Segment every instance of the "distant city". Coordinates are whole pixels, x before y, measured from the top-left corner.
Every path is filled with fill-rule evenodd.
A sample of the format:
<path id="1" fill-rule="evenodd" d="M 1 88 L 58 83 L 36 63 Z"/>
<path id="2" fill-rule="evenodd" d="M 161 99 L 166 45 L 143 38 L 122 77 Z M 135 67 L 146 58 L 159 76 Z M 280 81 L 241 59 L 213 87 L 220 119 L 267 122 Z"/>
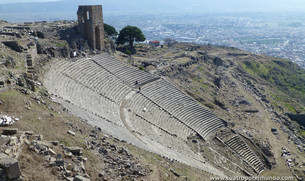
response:
<path id="1" fill-rule="evenodd" d="M 140 27 L 148 40 L 158 40 L 162 41 L 166 38 L 172 38 L 180 42 L 187 42 L 201 44 L 207 44 L 233 47 L 254 53 L 263 54 L 286 59 L 289 59 L 305 68 L 305 13 L 289 14 L 262 13 L 242 14 L 195 14 L 190 15 L 182 14 L 161 14 L 127 15 L 105 15 L 105 22 L 115 27 L 118 31 L 126 25 L 132 25 Z"/>
<path id="2" fill-rule="evenodd" d="M 115 27 L 118 31 L 127 25 L 131 25 L 138 26 L 143 32 L 148 40 L 157 40 L 161 41 L 167 38 L 172 38 L 179 42 L 187 42 L 201 44 L 207 44 L 233 47 L 253 53 L 263 54 L 281 58 L 288 59 L 296 63 L 305 69 L 305 13 L 243 13 L 229 14 L 213 13 L 201 14 L 195 13 L 189 14 L 173 12 L 172 13 L 156 12 L 150 12 L 146 14 L 142 13 L 127 13 L 122 12 L 104 13 L 104 22 Z M 40 13 L 22 14 L 18 13 L 4 14 L 0 14 L 0 18 L 12 22 L 36 21 L 43 20 L 49 21 L 60 20 L 76 20 L 76 12 L 66 12 L 64 13 Z"/>

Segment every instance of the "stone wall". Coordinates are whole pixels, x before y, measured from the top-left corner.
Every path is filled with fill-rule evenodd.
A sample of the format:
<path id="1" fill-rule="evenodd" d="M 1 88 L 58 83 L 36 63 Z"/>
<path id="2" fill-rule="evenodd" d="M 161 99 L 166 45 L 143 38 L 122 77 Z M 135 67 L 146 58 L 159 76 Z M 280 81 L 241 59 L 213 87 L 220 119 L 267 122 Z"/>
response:
<path id="1" fill-rule="evenodd" d="M 95 5 L 93 6 L 79 6 L 77 13 L 78 19 L 78 29 L 79 33 L 83 36 L 83 38 L 87 40 L 89 45 L 92 49 L 102 50 L 105 48 L 104 37 L 103 17 L 102 6 L 100 5 Z"/>

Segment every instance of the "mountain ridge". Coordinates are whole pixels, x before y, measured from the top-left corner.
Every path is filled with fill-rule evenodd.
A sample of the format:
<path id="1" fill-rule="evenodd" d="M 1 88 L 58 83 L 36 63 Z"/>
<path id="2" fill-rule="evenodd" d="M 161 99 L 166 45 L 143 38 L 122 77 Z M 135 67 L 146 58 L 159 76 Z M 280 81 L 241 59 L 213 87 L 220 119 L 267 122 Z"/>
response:
<path id="1" fill-rule="evenodd" d="M 143 3 L 144 2 L 139 0 L 125 1 L 120 0 L 112 1 L 106 0 L 102 1 L 92 0 L 87 1 L 83 0 L 78 0 L 74 1 L 70 0 L 64 0 L 56 2 L 43 2 L 37 3 L 37 2 L 5 4 L 0 4 L 0 12 L 5 13 L 14 13 L 21 12 L 25 13 L 42 12 L 75 12 L 78 5 L 87 4 L 87 5 L 100 4 L 104 5 L 105 12 L 118 11 L 140 12 L 155 11 L 165 11 L 188 12 L 257 12 L 264 12 L 269 11 L 273 12 L 278 11 L 302 11 L 305 7 L 300 1 L 288 2 L 282 0 L 281 2 L 275 1 L 253 1 L 245 3 L 245 1 L 240 0 L 236 0 L 232 2 L 225 2 L 221 0 L 213 1 L 200 1 L 196 0 L 186 1 L 180 1 L 178 4 L 174 1 L 163 1 L 165 0 L 150 1 Z"/>

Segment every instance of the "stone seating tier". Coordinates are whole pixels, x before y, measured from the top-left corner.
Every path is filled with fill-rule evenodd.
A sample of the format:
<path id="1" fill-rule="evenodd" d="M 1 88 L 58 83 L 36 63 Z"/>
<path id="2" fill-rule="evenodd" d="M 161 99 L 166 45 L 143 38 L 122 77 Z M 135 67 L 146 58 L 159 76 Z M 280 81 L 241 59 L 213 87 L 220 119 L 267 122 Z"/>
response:
<path id="1" fill-rule="evenodd" d="M 189 136 L 198 133 L 202 138 L 206 140 L 221 128 L 226 126 L 226 122 L 221 119 L 205 108 L 192 98 L 178 89 L 168 81 L 120 62 L 108 54 L 105 53 L 91 58 L 78 60 L 74 62 L 63 61 L 56 63 L 46 75 L 44 83 L 50 92 L 59 96 L 75 105 L 116 125 L 122 127 L 128 125 L 133 132 L 138 134 L 145 143 L 156 144 L 155 149 L 161 145 L 194 158 L 201 160 L 197 155 L 191 152 L 189 147 L 185 143 Z M 258 158 L 247 145 L 238 135 L 232 136 L 233 133 L 223 135 L 220 139 L 224 140 L 225 143 L 259 173 L 264 167 Z M 128 123 L 121 120 L 122 106 L 128 111 L 129 119 Z M 135 89 L 141 85 L 141 90 L 134 94 Z M 169 157 L 177 158 L 168 151 Z M 135 85 L 136 80 L 140 85 Z M 185 163 L 190 163 L 186 159 Z M 180 160 L 185 159 L 181 157 Z"/>
<path id="2" fill-rule="evenodd" d="M 127 94 L 131 91 L 136 80 L 139 83 L 148 81 L 156 78 L 155 76 L 140 70 L 127 66 L 116 60 L 108 54 L 104 54 L 88 59 L 82 59 L 75 62 L 66 63 L 66 62 L 56 68 L 66 76 L 72 79 L 79 84 L 107 99 L 114 102 L 119 105 Z M 151 114 L 149 118 L 151 120 L 173 121 L 181 121 L 181 124 L 194 130 L 200 134 L 205 140 L 219 128 L 225 126 L 225 122 L 200 105 L 194 100 L 182 92 L 165 80 L 162 79 L 157 81 L 151 82 L 147 85 L 143 86 L 141 92 L 147 99 L 152 101 L 151 106 L 155 105 L 165 110 L 166 115 L 160 111 L 154 110 L 154 113 Z M 174 117 L 176 119 L 170 119 L 170 117 Z M 179 124 L 181 128 L 186 129 Z M 72 97 L 67 95 L 69 99 Z"/>
<path id="3" fill-rule="evenodd" d="M 226 144 L 234 151 L 250 164 L 258 173 L 264 170 L 264 166 L 254 153 L 238 135 L 232 136 L 229 140 L 225 141 L 225 145 Z"/>
<path id="4" fill-rule="evenodd" d="M 186 125 L 175 118 L 167 112 L 151 101 L 145 97 L 138 93 L 138 94 L 133 95 L 135 96 L 130 100 L 128 105 L 126 106 L 129 108 L 136 114 L 146 119 L 150 122 L 163 128 L 172 134 L 178 135 L 180 137 L 186 140 L 189 136 L 195 133 L 195 132 Z M 176 129 L 179 128 L 181 129 Z"/>
<path id="5" fill-rule="evenodd" d="M 63 73 L 78 82 L 102 95 L 109 98 L 117 103 L 121 102 L 122 100 L 131 89 L 127 86 L 121 81 L 116 78 L 116 77 L 97 65 L 90 61 L 85 63 L 84 59 L 79 61 L 72 64 L 72 65 L 68 66 L 63 69 Z M 79 69 L 78 66 L 83 66 Z"/>
<path id="6" fill-rule="evenodd" d="M 137 80 L 139 84 L 146 82 L 152 79 L 156 78 L 157 77 L 144 71 L 141 71 L 136 68 L 125 65 L 118 61 L 113 57 L 106 53 L 104 53 L 104 54 L 96 56 L 92 58 L 96 63 L 106 69 L 110 72 L 115 75 L 121 80 L 130 86 L 134 86 L 134 85 Z"/>
<path id="7" fill-rule="evenodd" d="M 54 78 L 53 82 L 55 82 L 54 86 L 47 86 L 50 87 L 54 87 L 54 91 L 58 93 L 63 99 L 68 100 L 72 103 L 80 106 L 86 109 L 86 110 L 117 124 L 122 125 L 119 115 L 119 109 L 118 104 L 113 101 L 105 96 L 101 95 L 80 83 L 61 73 L 55 75 L 49 75 Z"/>
<path id="8" fill-rule="evenodd" d="M 197 132 L 205 139 L 207 138 L 217 130 L 221 127 L 225 126 L 225 122 L 219 118 L 199 104 L 194 100 L 179 90 L 171 84 L 162 78 L 161 80 L 153 82 L 146 86 L 142 87 L 141 93 L 161 107 L 195 130 Z"/>

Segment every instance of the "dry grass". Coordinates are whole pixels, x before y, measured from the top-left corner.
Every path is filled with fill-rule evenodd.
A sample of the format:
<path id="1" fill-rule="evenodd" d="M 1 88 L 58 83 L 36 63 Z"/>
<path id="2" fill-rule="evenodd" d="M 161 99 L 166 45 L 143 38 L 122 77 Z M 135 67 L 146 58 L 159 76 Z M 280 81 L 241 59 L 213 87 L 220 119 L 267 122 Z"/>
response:
<path id="1" fill-rule="evenodd" d="M 12 126 L 24 131 L 34 131 L 34 134 L 41 134 L 45 140 L 54 141 L 52 140 L 57 140 L 62 144 L 69 146 L 78 146 L 84 148 L 86 147 L 85 139 L 87 135 L 92 129 L 91 127 L 75 117 L 70 115 L 66 112 L 62 111 L 62 107 L 60 105 L 53 103 L 46 97 L 43 98 L 46 104 L 38 104 L 36 100 L 15 90 L 13 90 L 0 94 L 0 99 L 5 103 L 0 106 L 1 114 L 6 115 L 15 116 L 21 119 L 18 122 Z M 25 176 L 26 180 L 56 180 L 57 176 L 52 176 L 57 171 L 52 168 L 46 168 L 44 164 L 45 162 L 42 156 L 32 152 L 25 148 L 19 159 L 23 175 Z M 89 175 L 96 179 L 102 164 L 100 160 L 96 157 L 94 152 L 90 150 L 84 150 L 84 157 L 88 158 L 86 165 Z M 74 137 L 67 133 L 68 130 L 72 130 L 77 133 Z M 78 131 L 82 129 L 82 133 Z M 69 124 L 72 123 L 73 127 Z"/>
<path id="2" fill-rule="evenodd" d="M 35 154 L 32 150 L 31 152 L 27 146 L 25 146 L 18 159 L 22 172 L 23 178 L 24 181 L 44 181 L 48 180 L 49 181 L 58 180 L 58 172 L 57 168 L 53 167 L 54 168 L 49 168 L 42 164 L 43 163 L 45 162 L 43 156 L 41 155 Z"/>
<path id="3" fill-rule="evenodd" d="M 89 127 L 76 118 L 67 114 L 67 113 L 62 111 L 60 106 L 54 103 L 48 101 L 48 98 L 44 98 L 46 105 L 42 104 L 43 103 L 38 104 L 36 100 L 19 92 L 12 90 L 13 91 L 6 92 L 0 95 L 0 99 L 3 100 L 4 104 L 0 106 L 1 111 L 5 114 L 12 116 L 16 116 L 21 119 L 14 126 L 21 130 L 26 131 L 30 130 L 37 134 L 41 134 L 48 140 L 57 140 L 61 141 L 68 146 L 76 145 L 78 146 L 82 146 L 86 143 L 82 140 L 82 136 L 78 134 L 74 137 L 66 133 L 68 130 L 74 128 L 69 127 L 68 123 L 72 123 L 76 127 L 86 132 L 90 129 Z"/>

